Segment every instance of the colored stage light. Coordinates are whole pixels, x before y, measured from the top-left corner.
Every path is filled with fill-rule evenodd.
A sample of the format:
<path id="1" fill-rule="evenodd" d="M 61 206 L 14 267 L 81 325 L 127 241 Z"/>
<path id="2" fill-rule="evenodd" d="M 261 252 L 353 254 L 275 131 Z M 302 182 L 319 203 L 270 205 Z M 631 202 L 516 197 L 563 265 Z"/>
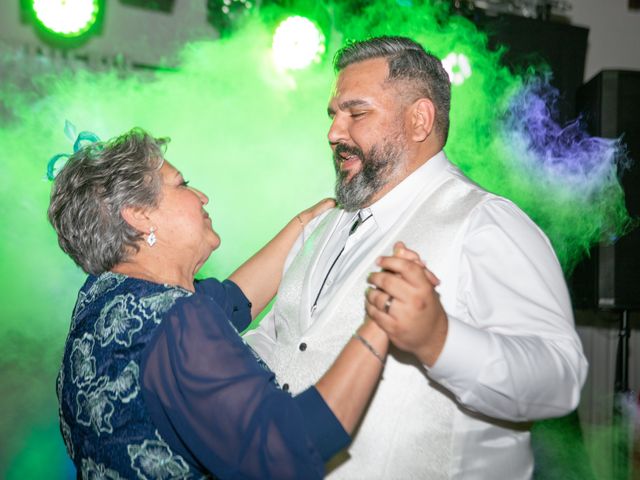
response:
<path id="1" fill-rule="evenodd" d="M 56 35 L 64 37 L 73 38 L 79 37 L 87 33 L 95 24 L 101 9 L 101 2 L 97 0 L 32 0 L 31 5 L 36 20 L 43 28 Z"/>
<path id="2" fill-rule="evenodd" d="M 442 60 L 442 63 L 449 76 L 451 83 L 455 85 L 460 85 L 473 74 L 470 63 L 468 59 L 464 54 L 460 54 L 452 52 Z"/>
<path id="3" fill-rule="evenodd" d="M 272 48 L 273 60 L 278 69 L 289 69 L 293 70 L 305 68 L 315 62 L 319 62 L 326 49 L 325 42 L 325 38 L 322 32 L 315 23 L 305 17 L 297 16 L 290 16 L 279 24 L 274 34 Z"/>

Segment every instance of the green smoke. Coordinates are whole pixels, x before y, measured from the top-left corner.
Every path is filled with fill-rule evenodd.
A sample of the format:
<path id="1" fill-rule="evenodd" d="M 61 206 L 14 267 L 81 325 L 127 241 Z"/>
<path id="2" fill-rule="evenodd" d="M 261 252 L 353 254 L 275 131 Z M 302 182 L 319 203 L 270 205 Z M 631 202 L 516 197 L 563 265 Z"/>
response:
<path id="1" fill-rule="evenodd" d="M 72 148 L 62 130 L 67 118 L 80 130 L 90 130 L 105 139 L 140 125 L 155 135 L 172 137 L 166 157 L 182 171 L 187 179 L 210 196 L 208 210 L 223 241 L 201 273 L 224 278 L 299 211 L 332 193 L 333 171 L 324 136 L 327 128 L 326 102 L 333 75 L 323 67 L 293 77 L 276 72 L 269 62 L 270 33 L 257 23 L 230 39 L 189 44 L 182 51 L 180 70 L 140 75 L 117 71 L 91 72 L 79 64 L 67 69 L 57 67 L 46 59 L 25 57 L 5 47 L 2 51 L 0 99 L 3 115 L 0 133 L 0 149 L 4 154 L 4 168 L 0 183 L 0 212 L 2 223 L 0 287 L 4 297 L 0 312 L 0 386 L 3 410 L 10 413 L 0 419 L 0 435 L 4 440 L 0 455 L 0 472 L 19 478 L 36 476 L 35 452 L 63 447 L 58 436 L 36 435 L 32 432 L 56 418 L 55 379 L 74 301 L 85 275 L 59 250 L 54 232 L 45 219 L 50 185 L 44 178 L 47 160 L 56 153 L 70 153 Z M 60 456 L 49 460 L 60 463 Z M 45 440 L 52 443 L 43 450 Z"/>
<path id="2" fill-rule="evenodd" d="M 454 88 L 448 156 L 488 189 L 502 193 L 505 185 L 514 185 L 513 152 L 498 134 L 502 117 L 524 82 L 500 64 L 500 53 L 487 50 L 486 39 L 469 21 L 426 3 L 403 6 L 394 1 L 378 1 L 355 16 L 348 11 L 349 1 L 326 7 L 333 20 L 328 54 L 323 62 L 297 74 L 277 72 L 270 60 L 271 27 L 256 19 L 226 39 L 185 44 L 177 71 L 159 71 L 152 74 L 117 70 L 94 72 L 78 61 L 62 66 L 44 58 L 25 56 L 7 46 L 0 46 L 0 151 L 4 154 L 0 188 L 0 217 L 2 221 L 0 285 L 4 301 L 0 307 L 0 389 L 3 395 L 0 428 L 0 474 L 10 478 L 40 478 L 45 464 L 47 478 L 67 478 L 70 469 L 56 427 L 55 378 L 76 294 L 85 276 L 58 248 L 55 235 L 45 219 L 50 185 L 44 178 L 47 160 L 53 155 L 72 151 L 63 131 L 65 119 L 106 139 L 139 125 L 157 136 L 172 137 L 166 156 L 196 186 L 210 197 L 209 211 L 223 242 L 201 271 L 202 275 L 226 276 L 300 210 L 333 192 L 333 169 L 325 136 L 329 125 L 326 108 L 333 77 L 330 57 L 344 41 L 379 34 L 409 35 L 441 58 L 453 51 L 467 55 L 474 73 L 461 85 Z M 549 233 L 566 266 L 577 256 L 571 248 L 574 215 L 556 215 L 556 204 L 531 200 L 531 182 L 524 188 L 506 189 Z M 597 218 L 579 245 L 592 242 L 602 222 Z"/>

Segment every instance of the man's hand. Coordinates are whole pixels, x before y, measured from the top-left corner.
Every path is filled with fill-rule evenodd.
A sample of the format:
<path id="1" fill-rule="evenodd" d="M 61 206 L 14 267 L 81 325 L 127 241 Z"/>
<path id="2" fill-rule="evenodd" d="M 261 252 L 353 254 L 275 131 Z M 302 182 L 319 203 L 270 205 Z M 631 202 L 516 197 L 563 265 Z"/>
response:
<path id="1" fill-rule="evenodd" d="M 407 248 L 399 241 L 394 247 L 394 255 L 380 257 L 377 262 L 383 271 L 370 273 L 368 281 L 374 288 L 367 289 L 365 306 L 368 316 L 378 324 L 388 335 L 392 343 L 401 349 L 413 353 L 424 365 L 433 366 L 441 353 L 447 335 L 448 321 L 435 288 L 440 282 L 436 276 L 426 268 L 416 252 Z"/>

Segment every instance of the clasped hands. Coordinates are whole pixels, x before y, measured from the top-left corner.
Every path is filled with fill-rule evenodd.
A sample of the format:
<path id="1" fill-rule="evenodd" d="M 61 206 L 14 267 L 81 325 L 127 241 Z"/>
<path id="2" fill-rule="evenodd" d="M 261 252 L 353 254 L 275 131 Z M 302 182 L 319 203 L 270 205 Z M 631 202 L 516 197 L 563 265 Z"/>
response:
<path id="1" fill-rule="evenodd" d="M 448 320 L 435 288 L 441 282 L 424 264 L 417 253 L 409 249 L 401 242 L 397 242 L 394 247 L 392 256 L 381 256 L 376 263 L 383 270 L 369 274 L 367 281 L 373 287 L 367 288 L 365 306 L 367 316 L 386 332 L 390 340 L 396 347 L 414 354 L 424 365 L 433 366 L 441 352 L 447 336 Z"/>

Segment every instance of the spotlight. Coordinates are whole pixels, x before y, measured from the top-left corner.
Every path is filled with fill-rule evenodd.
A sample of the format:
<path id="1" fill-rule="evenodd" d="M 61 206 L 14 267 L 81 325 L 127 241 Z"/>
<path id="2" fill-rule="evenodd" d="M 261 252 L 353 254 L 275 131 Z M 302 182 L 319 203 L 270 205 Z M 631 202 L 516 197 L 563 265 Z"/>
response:
<path id="1" fill-rule="evenodd" d="M 104 14 L 104 0 L 21 0 L 23 19 L 28 19 L 34 26 L 38 35 L 46 42 L 62 47 L 70 47 L 77 46 L 99 31 Z"/>
<path id="2" fill-rule="evenodd" d="M 272 52 L 274 63 L 278 69 L 303 69 L 315 62 L 319 62 L 326 49 L 325 44 L 325 38 L 319 27 L 313 22 L 307 18 L 299 16 L 290 16 L 280 23 L 276 29 L 273 37 Z"/>
<path id="3" fill-rule="evenodd" d="M 464 54 L 460 54 L 452 52 L 442 60 L 443 67 L 448 73 L 451 83 L 455 85 L 461 85 L 465 80 L 471 76 L 472 70 L 468 59 Z"/>

